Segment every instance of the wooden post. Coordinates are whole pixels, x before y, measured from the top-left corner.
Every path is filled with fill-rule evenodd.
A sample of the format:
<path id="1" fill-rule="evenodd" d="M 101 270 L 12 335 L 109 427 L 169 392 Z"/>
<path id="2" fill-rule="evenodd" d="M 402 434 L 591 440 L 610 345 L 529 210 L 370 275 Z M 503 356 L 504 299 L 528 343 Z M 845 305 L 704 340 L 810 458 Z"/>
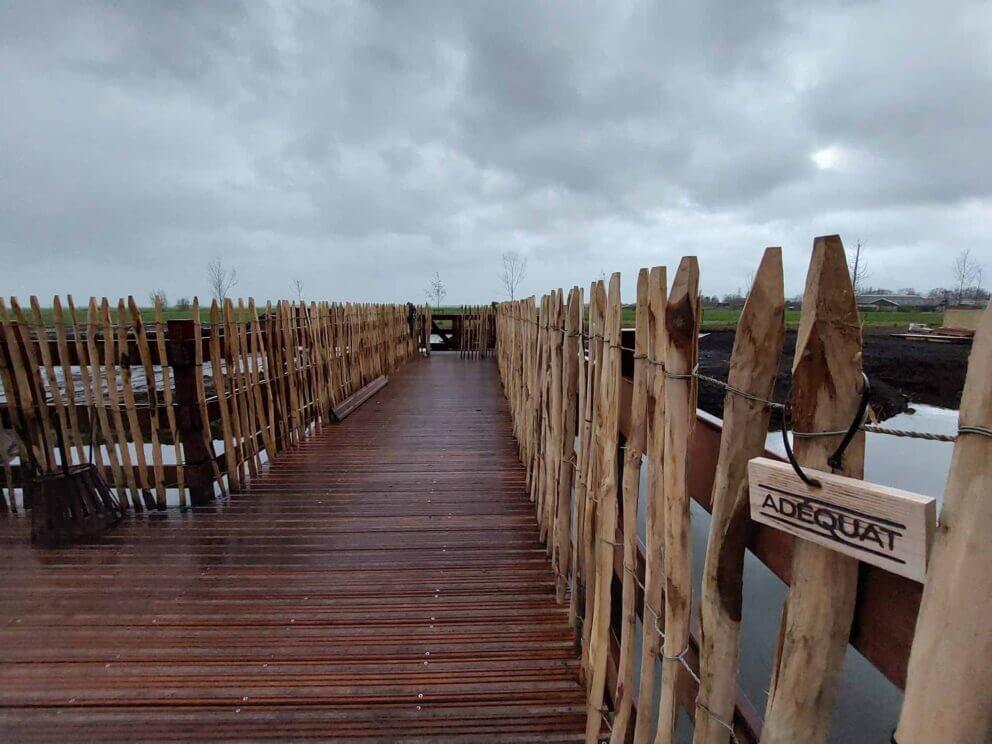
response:
<path id="1" fill-rule="evenodd" d="M 640 269 L 637 282 L 633 384 L 630 412 L 630 430 L 625 445 L 622 484 L 623 506 L 623 566 L 620 653 L 618 664 L 618 679 L 614 698 L 615 714 L 611 739 L 612 744 L 622 744 L 627 738 L 633 700 L 636 618 L 635 603 L 638 541 L 637 528 L 638 501 L 642 459 L 645 450 L 648 389 L 648 372 L 647 355 L 649 347 L 649 274 L 647 269 Z"/>
<path id="2" fill-rule="evenodd" d="M 960 407 L 959 426 L 963 428 L 956 441 L 910 656 L 904 699 L 895 739 L 900 744 L 922 744 L 932 742 L 992 742 L 992 662 L 992 634 L 988 628 L 992 609 L 992 542 L 988 539 L 992 523 L 992 441 L 988 434 L 992 426 L 992 307 L 985 309 L 975 335 Z"/>
<path id="3" fill-rule="evenodd" d="M 558 546 L 555 552 L 556 598 L 560 604 L 564 599 L 568 584 L 568 573 L 571 562 L 572 536 L 572 494 L 576 462 L 575 440 L 577 421 L 577 398 L 579 375 L 579 356 L 581 345 L 579 336 L 582 322 L 582 290 L 576 285 L 569 291 L 564 328 L 563 363 L 562 374 L 562 460 L 558 490 L 557 516 L 555 522 L 555 538 Z"/>
<path id="4" fill-rule="evenodd" d="M 700 684 L 695 719 L 694 744 L 727 744 L 730 734 L 724 723 L 732 722 L 737 691 L 744 555 L 751 528 L 748 507 L 747 462 L 763 453 L 771 409 L 763 403 L 728 391 L 724 400 L 723 427 L 712 497 L 712 512 L 701 594 Z M 784 335 L 784 300 L 781 248 L 768 248 L 765 252 L 738 323 L 730 364 L 728 384 L 733 388 L 760 399 L 770 399 L 778 370 Z"/>
<path id="5" fill-rule="evenodd" d="M 647 423 L 648 500 L 646 507 L 646 537 L 642 649 L 637 708 L 639 712 L 635 722 L 634 744 L 645 744 L 650 740 L 653 719 L 656 661 L 661 649 L 661 637 L 657 629 L 663 622 L 663 591 L 664 575 L 662 570 L 664 539 L 664 482 L 662 465 L 664 460 L 665 380 L 662 364 L 667 346 L 667 331 L 665 325 L 665 311 L 667 300 L 667 272 L 665 267 L 653 267 L 649 275 L 648 298 L 649 314 L 648 353 L 651 363 L 649 374 L 649 406 L 651 414 Z"/>
<path id="6" fill-rule="evenodd" d="M 587 383 L 588 390 L 587 445 L 585 454 L 584 481 L 585 487 L 582 503 L 581 539 L 582 593 L 582 669 L 587 673 L 589 668 L 589 652 L 595 592 L 595 548 L 598 501 L 597 491 L 600 471 L 599 440 L 597 432 L 603 408 L 601 389 L 601 382 L 604 372 L 604 351 L 603 332 L 606 297 L 602 281 L 592 284 L 590 310 L 590 377 Z"/>
<path id="7" fill-rule="evenodd" d="M 856 559 L 805 540 L 795 540 L 791 583 L 783 612 L 776 664 L 773 671 L 762 739 L 767 744 L 789 744 L 800 741 L 815 744 L 825 742 L 853 617 L 858 565 Z M 839 236 L 816 237 L 807 280 L 793 366 L 792 425 L 795 432 L 846 431 L 857 413 L 862 389 L 861 349 L 862 345 L 860 321 L 843 248 Z M 827 460 L 842 439 L 842 435 L 795 439 L 794 452 L 800 464 L 813 469 L 830 470 Z M 864 434 L 858 433 L 845 452 L 840 474 L 861 478 L 863 472 Z"/>
<path id="8" fill-rule="evenodd" d="M 592 554 L 595 573 L 590 635 L 586 740 L 587 744 L 597 742 L 602 724 L 607 662 L 610 642 L 611 592 L 613 573 L 613 546 L 616 533 L 617 511 L 617 467 L 616 456 L 618 441 L 619 411 L 621 302 L 620 297 L 620 273 L 614 273 L 610 279 L 604 328 L 603 353 L 604 366 L 600 383 L 602 414 L 597 423 L 596 432 L 597 458 L 600 464 L 600 476 L 595 482 L 595 495 L 597 499 L 595 541 Z"/>
<path id="9" fill-rule="evenodd" d="M 584 339 L 586 325 L 580 314 L 579 332 L 578 370 L 577 434 L 578 442 L 575 458 L 574 490 L 575 516 L 571 529 L 572 556 L 571 561 L 572 590 L 569 603 L 569 624 L 576 632 L 576 641 L 582 639 L 581 614 L 584 610 L 584 545 L 583 541 L 586 487 L 586 474 L 589 445 L 588 441 L 589 425 L 586 421 L 591 417 L 590 403 L 591 399 L 588 390 L 588 382 L 591 371 Z M 589 317 L 592 318 L 595 293 L 591 287 L 590 294 Z M 592 343 L 588 348 L 591 355 Z"/>
<path id="10" fill-rule="evenodd" d="M 563 441 L 563 419 L 561 411 L 563 401 L 562 388 L 562 370 L 564 307 L 562 290 L 558 289 L 549 294 L 550 314 L 547 335 L 548 358 L 546 412 L 548 440 L 546 448 L 545 466 L 544 525 L 546 532 L 548 553 L 553 556 L 557 548 L 555 537 L 555 520 L 558 512 L 557 507 L 558 487 L 560 476 Z"/>
<path id="11" fill-rule="evenodd" d="M 680 676 L 684 673 L 682 659 L 689 642 L 692 586 L 692 571 L 689 500 L 686 477 L 689 440 L 696 416 L 693 371 L 696 362 L 698 343 L 698 265 L 696 257 L 683 257 L 676 274 L 666 308 L 665 319 L 668 343 L 665 356 L 665 436 L 664 478 L 665 543 L 664 552 L 665 580 L 665 635 L 663 647 L 662 682 L 656 743 L 667 744 L 673 741 L 677 719 L 677 689 Z"/>
<path id="12" fill-rule="evenodd" d="M 196 367 L 196 355 L 192 347 L 195 336 L 194 324 L 199 324 L 199 317 L 191 320 L 179 319 L 167 321 L 168 333 L 168 364 L 172 369 L 175 381 L 175 401 L 176 421 L 184 451 L 184 463 L 178 465 L 184 469 L 184 481 L 189 490 L 191 506 L 203 506 L 209 504 L 214 498 L 213 482 L 214 455 L 212 445 L 208 448 L 207 442 L 212 440 L 209 429 L 205 431 L 197 396 Z"/>

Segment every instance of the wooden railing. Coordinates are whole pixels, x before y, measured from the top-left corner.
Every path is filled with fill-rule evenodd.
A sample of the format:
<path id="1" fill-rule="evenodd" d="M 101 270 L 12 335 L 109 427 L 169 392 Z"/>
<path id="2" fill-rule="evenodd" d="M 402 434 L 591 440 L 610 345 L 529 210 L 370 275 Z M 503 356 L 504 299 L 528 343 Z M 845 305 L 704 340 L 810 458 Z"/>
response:
<path id="1" fill-rule="evenodd" d="M 0 425 L 16 432 L 20 464 L 4 463 L 5 508 L 16 507 L 14 488 L 24 487 L 28 506 L 32 481 L 38 470 L 51 471 L 61 462 L 95 461 L 124 504 L 137 510 L 166 507 L 168 491 L 176 488 L 179 505 L 208 503 L 216 493 L 240 489 L 263 468 L 264 460 L 302 441 L 308 433 L 329 421 L 331 408 L 380 375 L 389 374 L 417 351 L 425 326 L 423 311 L 400 305 L 277 302 L 258 313 L 252 300 L 211 305 L 208 324 L 201 323 L 199 306 L 195 301 L 189 319 L 165 319 L 161 307 L 148 319 L 131 299 L 113 305 L 91 299 L 84 318 L 69 299 L 67 313 L 56 297 L 48 319 L 34 297 L 27 312 L 13 298 L 9 307 L 0 299 L 0 376 L 5 396 L 0 412 Z"/>
<path id="2" fill-rule="evenodd" d="M 763 452 L 784 331 L 784 302 L 780 249 L 768 249 L 758 270 L 735 336 L 722 423 L 695 411 L 696 385 L 710 382 L 696 373 L 699 322 L 698 269 L 694 258 L 682 259 L 669 293 L 664 267 L 639 272 L 633 347 L 626 347 L 620 332 L 620 280 L 617 274 L 590 287 L 587 322 L 582 289 L 556 290 L 541 298 L 501 304 L 497 311 L 497 357 L 538 522 L 554 567 L 560 602 L 568 596 L 588 698 L 587 742 L 595 741 L 605 727 L 612 741 L 673 742 L 680 707 L 695 719 L 694 742 L 826 742 L 845 649 L 850 643 L 905 693 L 896 742 L 987 741 L 991 737 L 992 635 L 986 626 L 992 593 L 992 550 L 985 535 L 992 522 L 992 387 L 992 311 L 987 311 L 975 342 L 960 413 L 961 426 L 925 585 L 750 520 L 746 463 Z M 861 332 L 840 238 L 833 236 L 815 240 L 794 364 L 790 411 L 794 430 L 821 434 L 794 440 L 798 465 L 823 472 L 841 434 L 857 416 L 861 387 Z M 789 586 L 767 703 L 762 717 L 738 686 L 744 555 L 748 549 Z M 712 513 L 700 597 L 692 596 L 690 498 Z M 864 433 L 858 432 L 834 471 L 859 479 L 863 473 Z M 646 500 L 646 538 L 642 546 L 637 535 L 638 500 Z M 633 694 L 638 645 L 642 660 L 637 700 Z M 648 467 L 647 493 L 639 489 L 641 461 Z M 701 626 L 692 628 L 691 609 L 698 602 Z M 655 688 L 656 662 L 662 666 L 660 690 Z"/>

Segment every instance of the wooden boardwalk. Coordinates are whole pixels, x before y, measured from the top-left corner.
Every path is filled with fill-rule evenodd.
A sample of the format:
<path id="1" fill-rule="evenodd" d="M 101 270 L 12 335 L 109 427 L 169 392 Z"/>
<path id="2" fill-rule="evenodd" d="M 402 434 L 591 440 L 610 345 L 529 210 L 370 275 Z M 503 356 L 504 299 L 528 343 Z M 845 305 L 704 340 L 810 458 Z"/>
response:
<path id="1" fill-rule="evenodd" d="M 340 425 L 328 426 L 297 450 L 284 453 L 249 490 L 212 509 L 130 517 L 104 543 L 47 552 L 30 548 L 25 517 L 0 516 L 0 740 L 293 739 L 472 742 L 577 740 L 585 727 L 585 705 L 565 607 L 555 604 L 552 572 L 536 527 L 494 362 L 439 355 L 405 365 L 385 389 Z"/>

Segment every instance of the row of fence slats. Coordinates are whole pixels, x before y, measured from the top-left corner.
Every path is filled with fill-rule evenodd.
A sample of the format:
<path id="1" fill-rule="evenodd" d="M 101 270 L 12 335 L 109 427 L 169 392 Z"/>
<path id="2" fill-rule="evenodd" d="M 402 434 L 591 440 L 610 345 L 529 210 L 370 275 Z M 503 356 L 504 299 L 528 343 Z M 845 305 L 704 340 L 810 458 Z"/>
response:
<path id="1" fill-rule="evenodd" d="M 24 465 L 31 462 L 48 473 L 62 463 L 83 463 L 92 458 L 125 504 L 137 510 L 166 507 L 168 488 L 178 488 L 180 505 L 187 505 L 185 466 L 162 305 L 155 305 L 153 340 L 132 297 L 116 303 L 91 299 L 83 322 L 70 296 L 68 323 L 59 297 L 52 303 L 53 346 L 38 300 L 32 296 L 29 316 L 14 297 L 9 306 L 0 299 L 0 378 L 5 392 L 7 412 L 16 430 L 22 480 L 31 470 Z M 192 305 L 196 406 L 206 452 L 214 452 L 215 431 L 222 448 L 222 463 L 209 459 L 217 490 L 240 489 L 261 472 L 263 449 L 268 457 L 301 442 L 314 426 L 318 429 L 328 421 L 332 407 L 378 376 L 390 373 L 417 350 L 405 306 L 391 305 L 277 302 L 260 319 L 252 299 L 211 303 L 207 330 L 208 358 L 204 358 L 204 332 L 197 298 Z M 5 456 L 0 509 L 16 508 L 13 467 Z M 168 479 L 162 448 L 172 444 L 176 463 Z M 141 401 L 132 376 L 134 366 L 143 373 L 146 399 Z M 210 419 L 213 407 L 218 411 L 218 421 Z"/>
<path id="2" fill-rule="evenodd" d="M 547 539 L 563 601 L 565 584 L 571 584 L 569 615 L 582 650 L 581 668 L 588 692 L 587 742 L 597 741 L 607 715 L 613 742 L 674 742 L 680 705 L 695 717 L 694 744 L 720 744 L 753 735 L 736 708 L 744 557 L 749 535 L 747 461 L 762 454 L 771 411 L 762 401 L 771 397 L 784 340 L 784 300 L 781 249 L 765 251 L 740 320 L 731 359 L 721 442 L 712 495 L 712 516 L 700 599 L 701 634 L 698 667 L 691 661 L 692 558 L 687 463 L 696 399 L 699 318 L 698 267 L 694 258 L 682 259 L 669 295 L 664 266 L 638 275 L 633 385 L 624 456 L 622 545 L 616 545 L 617 494 L 616 467 L 620 334 L 619 275 L 590 287 L 587 324 L 572 313 L 582 297 L 575 287 L 564 304 L 562 290 L 497 306 L 495 327 L 497 358 L 541 536 Z M 986 660 L 992 641 L 973 637 L 989 587 L 991 551 L 978 552 L 978 531 L 990 523 L 988 500 L 975 497 L 991 481 L 989 436 L 959 437 L 941 519 L 953 520 L 939 531 L 910 666 L 898 740 L 985 740 L 992 724 L 981 697 L 991 683 Z M 801 540 L 796 544 L 763 730 L 763 742 L 826 741 L 854 611 L 858 564 L 852 559 Z M 858 405 L 861 383 L 861 333 L 841 241 L 834 235 L 814 241 L 793 370 L 792 417 L 797 431 L 845 430 Z M 960 419 L 987 428 L 992 420 L 987 374 L 992 365 L 992 309 L 977 334 Z M 622 548 L 623 562 L 616 688 L 606 690 L 615 546 Z M 795 453 L 802 465 L 823 470 L 840 437 L 797 438 Z M 646 496 L 645 568 L 638 609 L 636 513 Z M 842 474 L 862 477 L 865 435 L 859 433 L 844 454 Z M 969 638 L 956 638 L 940 629 L 949 611 L 956 611 Z M 641 654 L 638 702 L 633 706 L 634 653 L 639 640 Z M 656 661 L 663 667 L 656 729 L 654 723 Z M 641 454 L 648 466 L 648 493 L 639 494 Z M 573 335 L 588 337 L 588 350 L 568 342 Z M 642 638 L 636 638 L 635 614 L 643 616 Z"/>
<path id="3" fill-rule="evenodd" d="M 495 312 L 491 306 L 462 306 L 457 321 L 460 325 L 459 344 L 459 353 L 461 359 L 476 359 L 489 358 L 492 354 L 495 347 Z"/>

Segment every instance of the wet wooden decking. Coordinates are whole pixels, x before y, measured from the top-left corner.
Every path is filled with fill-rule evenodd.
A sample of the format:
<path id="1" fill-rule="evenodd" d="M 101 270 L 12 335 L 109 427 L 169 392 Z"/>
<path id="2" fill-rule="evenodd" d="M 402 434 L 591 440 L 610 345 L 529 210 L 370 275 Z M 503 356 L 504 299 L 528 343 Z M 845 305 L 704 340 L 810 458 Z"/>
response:
<path id="1" fill-rule="evenodd" d="M 580 739 L 586 713 L 565 608 L 555 604 L 551 567 L 541 547 L 494 362 L 437 355 L 401 368 L 387 387 L 342 424 L 327 426 L 298 450 L 283 454 L 251 489 L 207 511 L 139 516 L 117 528 L 105 543 L 47 552 L 30 548 L 25 517 L 0 517 L 0 740 L 320 739 L 402 741 L 547 741 Z"/>

